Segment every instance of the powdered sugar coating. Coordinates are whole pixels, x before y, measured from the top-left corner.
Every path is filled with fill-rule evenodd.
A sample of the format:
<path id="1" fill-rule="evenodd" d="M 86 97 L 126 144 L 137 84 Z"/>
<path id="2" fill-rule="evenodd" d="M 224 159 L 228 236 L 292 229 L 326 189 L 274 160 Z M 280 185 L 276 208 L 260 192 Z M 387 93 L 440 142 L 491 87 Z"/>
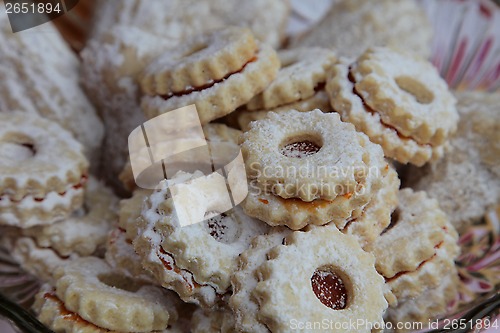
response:
<path id="1" fill-rule="evenodd" d="M 258 279 L 256 272 L 258 267 L 267 260 L 267 252 L 272 248 L 282 243 L 283 241 L 292 231 L 283 227 L 272 228 L 268 235 L 258 236 L 252 240 L 250 247 L 241 254 L 239 261 L 239 268 L 233 275 L 231 279 L 233 293 L 229 300 L 229 305 L 234 312 L 235 320 L 235 328 L 243 332 L 262 333 L 269 332 L 268 328 L 258 320 L 257 315 L 259 308 L 257 301 L 251 294 L 257 285 Z"/>
<path id="2" fill-rule="evenodd" d="M 427 290 L 437 288 L 442 282 L 443 276 L 457 275 L 457 269 L 454 261 L 457 257 L 460 251 L 459 247 L 457 243 L 458 239 L 458 235 L 451 224 L 447 223 L 447 230 L 442 244 L 437 248 L 434 256 L 419 266 L 416 271 L 407 272 L 393 279 L 389 279 L 387 282 L 392 292 L 397 299 L 398 303 L 407 301 L 407 300 L 418 297 Z"/>
<path id="3" fill-rule="evenodd" d="M 333 109 L 341 114 L 342 120 L 349 122 L 355 125 L 356 129 L 368 135 L 371 141 L 381 145 L 386 156 L 394 159 L 401 163 L 410 163 L 420 166 L 431 160 L 436 160 L 442 156 L 444 152 L 443 145 L 434 146 L 425 144 L 421 144 L 409 137 L 405 137 L 399 134 L 393 127 L 385 125 L 379 113 L 367 109 L 363 101 L 358 95 L 354 93 L 354 83 L 349 80 L 349 68 L 348 61 L 344 59 L 343 62 L 332 67 L 330 78 L 327 83 L 326 89 L 330 97 Z"/>
<path id="4" fill-rule="evenodd" d="M 268 229 L 267 225 L 244 214 L 242 210 L 238 207 L 209 219 L 204 222 L 187 226 L 183 226 L 179 220 L 179 215 L 173 200 L 169 198 L 165 187 L 150 196 L 148 203 L 148 208 L 143 210 L 142 218 L 149 222 L 162 238 L 161 245 L 162 249 L 174 257 L 177 266 L 192 272 L 194 277 L 198 283 L 214 285 L 218 293 L 222 294 L 228 290 L 230 274 L 235 270 L 238 255 L 246 249 L 254 236 L 265 233 Z M 190 195 L 190 204 L 194 207 L 203 207 L 207 200 L 203 199 L 197 202 L 194 196 Z M 208 207 L 203 211 L 207 212 L 218 209 Z"/>
<path id="5" fill-rule="evenodd" d="M 443 241 L 446 233 L 444 229 L 448 223 L 448 219 L 445 213 L 440 209 L 437 201 L 429 198 L 425 192 L 414 192 L 410 189 L 406 188 L 399 191 L 398 197 L 399 201 L 398 207 L 393 214 L 391 218 L 392 225 L 385 231 L 373 245 L 372 252 L 377 260 L 376 263 L 377 270 L 386 278 L 391 278 L 400 272 L 413 271 L 424 261 L 433 257 L 436 251 L 435 247 Z"/>
<path id="6" fill-rule="evenodd" d="M 218 308 L 211 310 L 206 310 L 199 307 L 193 314 L 191 322 L 191 333 L 230 333 L 234 332 L 234 315 L 229 309 L 225 308 Z"/>
<path id="7" fill-rule="evenodd" d="M 290 323 L 293 319 L 303 322 L 320 322 L 326 318 L 335 322 L 347 323 L 361 318 L 371 323 L 383 324 L 383 314 L 388 306 L 384 296 L 384 280 L 375 270 L 373 256 L 363 251 L 357 242 L 353 237 L 341 234 L 334 226 L 312 228 L 310 232 L 295 232 L 290 236 L 286 238 L 285 245 L 279 245 L 270 250 L 267 261 L 258 268 L 259 281 L 252 294 L 257 299 L 260 306 L 257 317 L 273 332 L 287 332 L 290 328 Z M 317 269 L 329 270 L 340 276 L 345 284 L 348 291 L 348 306 L 342 310 L 334 310 L 322 304 L 312 290 L 311 278 Z M 357 327 L 353 330 L 343 328 L 339 329 L 332 325 L 328 330 L 332 332 L 352 332 L 365 333 L 372 332 L 371 327 Z"/>
<path id="8" fill-rule="evenodd" d="M 317 199 L 334 200 L 337 196 L 347 195 L 354 200 L 359 199 L 365 205 L 373 194 L 381 185 L 381 176 L 386 173 L 381 169 L 386 166 L 381 148 L 371 143 L 364 134 L 356 132 L 351 124 L 342 122 L 338 114 L 331 113 L 326 114 L 318 110 L 303 112 L 290 110 L 279 114 L 270 113 L 267 118 L 251 123 L 251 129 L 242 136 L 242 151 L 247 168 L 248 177 L 258 187 L 267 192 L 274 193 L 283 198 L 297 198 L 309 202 Z M 318 153 L 302 159 L 285 157 L 279 150 L 286 144 L 305 140 L 310 141 L 321 147 Z"/>
<path id="9" fill-rule="evenodd" d="M 429 62 L 415 55 L 380 47 L 367 49 L 352 65 L 351 73 L 355 81 L 355 90 L 372 109 L 379 114 L 384 123 L 394 127 L 405 136 L 411 138 L 421 144 L 441 145 L 455 132 L 459 117 L 455 106 L 456 100 L 449 90 L 446 82 L 440 76 L 436 68 Z"/>
<path id="10" fill-rule="evenodd" d="M 83 154 L 83 146 L 73 138 L 71 134 L 55 123 L 37 116 L 19 112 L 8 114 L 4 113 L 0 114 L 0 142 L 27 146 L 32 152 L 30 158 L 14 163 L 10 159 L 0 159 L 0 167 L 2 171 L 0 177 L 0 194 L 6 195 L 15 200 L 20 200 L 26 195 L 32 195 L 40 198 L 52 191 L 63 193 L 69 185 L 75 185 L 80 184 L 82 176 L 86 171 L 88 163 Z"/>
<path id="11" fill-rule="evenodd" d="M 172 50 L 164 52 L 151 62 L 144 70 L 140 81 L 143 92 L 151 96 L 160 95 L 167 96 L 204 86 L 223 79 L 231 74 L 239 71 L 255 56 L 257 49 L 257 44 L 251 31 L 247 29 L 234 27 L 227 28 L 204 34 L 195 36 L 185 41 L 178 47 Z"/>
<path id="12" fill-rule="evenodd" d="M 425 57 L 429 57 L 432 34 L 432 26 L 425 13 L 413 0 L 384 0 L 376 2 L 360 0 L 337 0 L 317 26 L 312 29 L 303 36 L 299 36 L 298 40 L 292 41 L 292 47 L 305 47 L 318 46 L 334 49 L 340 56 L 357 57 L 370 46 L 392 46 L 420 54 Z"/>
<path id="13" fill-rule="evenodd" d="M 175 46 L 178 43 L 131 26 L 125 26 L 117 25 L 104 34 L 89 40 L 81 53 L 82 63 L 81 81 L 86 91 L 99 110 L 103 118 L 107 133 L 104 143 L 103 154 L 104 175 L 114 186 L 119 187 L 118 180 L 116 176 L 122 169 L 128 159 L 128 145 L 127 138 L 131 131 L 146 121 L 139 105 L 140 97 L 140 89 L 137 83 L 137 78 L 148 62 L 162 52 Z"/>
<path id="14" fill-rule="evenodd" d="M 131 240 L 127 239 L 126 233 L 120 229 L 115 229 L 109 233 L 106 249 L 105 258 L 108 264 L 116 271 L 126 276 L 152 284 L 157 284 L 151 273 L 143 268 L 141 262 L 141 258 L 135 251 Z"/>
<path id="15" fill-rule="evenodd" d="M 83 205 L 84 201 L 84 187 L 75 188 L 71 185 L 60 194 L 54 191 L 46 193 L 43 198 L 37 198 L 32 195 L 28 195 L 24 197 L 19 201 L 12 200 L 9 195 L 0 196 L 0 224 L 5 225 L 23 228 L 30 228 L 38 226 L 45 226 L 54 224 L 70 217 L 72 213 Z"/>
<path id="16" fill-rule="evenodd" d="M 100 145 L 104 134 L 102 124 L 93 106 L 83 92 L 79 84 L 79 75 L 80 65 L 77 57 L 67 44 L 53 25 L 48 25 L 13 34 L 8 19 L 4 19 L 0 24 L 0 33 L 2 37 L 0 68 L 0 111 L 7 113 L 18 110 L 32 114 L 38 114 L 56 122 L 69 131 L 84 145 L 86 156 L 94 163 L 98 163 Z M 3 8 L 1 15 L 7 18 Z"/>
<path id="17" fill-rule="evenodd" d="M 279 60 L 274 50 L 266 44 L 259 44 L 259 50 L 256 55 L 256 60 L 247 64 L 242 71 L 231 75 L 222 81 L 217 83 L 210 87 L 199 91 L 194 91 L 188 94 L 179 96 L 175 96 L 165 99 L 159 96 L 152 97 L 147 95 L 142 98 L 141 107 L 148 118 L 152 118 L 166 112 L 190 105 L 195 104 L 202 124 L 205 124 L 230 113 L 240 106 L 245 104 L 253 97 L 262 91 L 276 77 L 279 67 Z"/>
<path id="18" fill-rule="evenodd" d="M 68 216 L 83 203 L 83 186 L 85 186 L 88 163 L 83 153 L 83 146 L 68 132 L 52 121 L 41 118 L 37 115 L 20 112 L 0 114 L 0 178 L 0 211 L 2 224 L 19 226 L 25 228 L 40 224 L 50 224 Z M 40 213 L 39 219 L 34 215 Z M 13 158 L 13 154 L 18 157 Z"/>
<path id="19" fill-rule="evenodd" d="M 336 60 L 336 56 L 331 50 L 319 48 L 303 48 L 301 49 L 296 49 L 280 51 L 278 54 L 282 66 L 275 80 L 260 94 L 255 97 L 245 106 L 250 110 L 272 109 L 287 104 L 304 100 L 313 96 L 320 85 L 326 81 L 326 71 Z"/>

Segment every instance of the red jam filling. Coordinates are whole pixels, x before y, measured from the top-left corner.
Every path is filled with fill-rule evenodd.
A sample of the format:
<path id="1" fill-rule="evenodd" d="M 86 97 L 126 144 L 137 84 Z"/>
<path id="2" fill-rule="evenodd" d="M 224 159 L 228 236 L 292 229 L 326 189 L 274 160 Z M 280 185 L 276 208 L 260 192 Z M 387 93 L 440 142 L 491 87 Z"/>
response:
<path id="1" fill-rule="evenodd" d="M 311 283 L 313 291 L 317 298 L 326 306 L 334 310 L 341 310 L 347 308 L 348 296 L 348 292 L 342 279 L 336 274 L 330 271 L 316 270 L 311 279 Z"/>
<path id="2" fill-rule="evenodd" d="M 258 60 L 257 56 L 252 57 L 247 63 L 246 62 L 240 70 L 228 74 L 224 77 L 218 80 L 214 80 L 204 85 L 189 88 L 179 92 L 172 93 L 165 95 L 161 95 L 159 96 L 165 100 L 167 100 L 173 97 L 180 97 L 191 94 L 191 93 L 195 92 L 199 92 L 212 87 L 217 84 L 222 82 L 226 80 L 233 75 L 236 74 L 243 72 L 248 65 Z"/>
<path id="3" fill-rule="evenodd" d="M 285 145 L 281 150 L 281 154 L 287 157 L 292 158 L 301 158 L 309 156 L 318 153 L 321 147 L 310 141 L 299 141 L 301 142 L 296 142 Z"/>

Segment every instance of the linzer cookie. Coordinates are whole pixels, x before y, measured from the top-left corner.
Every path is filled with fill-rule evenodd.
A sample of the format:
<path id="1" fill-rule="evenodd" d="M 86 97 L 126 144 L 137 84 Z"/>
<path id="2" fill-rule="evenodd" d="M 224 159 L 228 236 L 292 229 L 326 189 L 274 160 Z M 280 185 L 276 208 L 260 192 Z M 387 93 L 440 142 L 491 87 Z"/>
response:
<path id="1" fill-rule="evenodd" d="M 246 106 L 248 110 L 267 110 L 288 104 L 305 100 L 312 97 L 319 91 L 323 89 L 326 81 L 326 71 L 335 63 L 336 59 L 335 53 L 328 49 L 316 48 L 306 48 L 302 49 L 295 49 L 282 51 L 278 53 L 282 67 L 279 72 L 275 80 L 260 94 L 254 97 Z"/>
<path id="2" fill-rule="evenodd" d="M 162 182 L 158 190 L 149 197 L 143 209 L 141 218 L 137 222 L 137 236 L 134 241 L 135 248 L 143 260 L 143 266 L 153 272 L 159 283 L 168 288 L 176 291 L 184 300 L 198 303 L 203 306 L 210 306 L 215 304 L 223 294 L 227 292 L 230 286 L 230 276 L 236 268 L 238 255 L 246 249 L 254 236 L 265 233 L 269 227 L 264 223 L 246 216 L 239 207 L 207 219 L 200 223 L 184 226 L 179 219 L 180 212 L 175 209 L 175 203 L 168 193 L 166 182 Z M 206 180 L 208 192 L 204 195 L 198 193 L 187 196 L 193 215 L 198 211 L 208 212 L 222 211 L 218 204 L 221 199 L 211 195 L 212 178 L 207 176 Z M 188 275 L 193 280 L 188 283 L 184 277 Z M 209 292 L 208 296 L 203 287 Z M 179 201 L 179 196 L 174 199 Z"/>
<path id="3" fill-rule="evenodd" d="M 240 255 L 238 268 L 231 278 L 233 293 L 229 300 L 228 304 L 234 313 L 235 326 L 237 330 L 244 332 L 253 332 L 257 333 L 270 331 L 265 325 L 258 320 L 257 315 L 259 308 L 257 300 L 251 295 L 258 283 L 257 268 L 267 260 L 267 254 L 272 248 L 281 244 L 287 236 L 291 234 L 291 230 L 285 227 L 272 228 L 268 234 L 255 237 L 252 241 L 250 247 Z"/>
<path id="4" fill-rule="evenodd" d="M 460 251 L 457 243 L 458 237 L 451 225 L 448 224 L 443 242 L 437 245 L 434 256 L 427 260 L 422 262 L 415 271 L 407 272 L 400 272 L 392 278 L 387 280 L 388 286 L 393 294 L 397 298 L 398 302 L 418 297 L 427 290 L 437 288 L 442 282 L 443 278 L 453 274 L 458 275 L 454 260 L 456 259 Z"/>
<path id="5" fill-rule="evenodd" d="M 37 226 L 22 230 L 21 233 L 23 236 L 30 237 L 36 241 L 37 245 L 43 248 L 50 248 L 56 251 L 60 256 L 68 256 L 74 253 L 83 256 L 88 256 L 103 251 L 106 241 L 108 233 L 116 222 L 118 200 L 111 190 L 91 176 L 89 179 L 85 192 L 85 201 L 83 207 L 75 212 L 68 218 L 62 221 L 46 226 Z"/>
<path id="6" fill-rule="evenodd" d="M 307 112 L 299 112 L 292 110 L 280 114 L 270 113 L 267 118 L 251 123 L 251 129 L 242 136 L 242 152 L 244 156 L 251 188 L 248 196 L 242 205 L 247 213 L 264 221 L 271 225 L 286 225 L 293 229 L 300 229 L 309 223 L 321 225 L 332 221 L 340 229 L 344 228 L 348 221 L 359 216 L 365 206 L 382 185 L 382 179 L 388 171 L 387 163 L 384 161 L 382 151 L 379 146 L 372 144 L 364 134 L 356 132 L 353 126 L 342 122 L 337 114 L 325 114 L 318 110 Z"/>
<path id="7" fill-rule="evenodd" d="M 141 84 L 145 95 L 142 100 L 142 107 L 147 117 L 151 118 L 172 110 L 192 104 L 196 105 L 202 124 L 226 115 L 247 102 L 269 85 L 276 76 L 279 68 L 279 60 L 274 50 L 265 44 L 255 44 L 251 35 L 246 29 L 238 28 L 228 28 L 200 36 L 194 37 L 185 43 L 187 47 L 164 52 L 147 66 L 143 73 Z M 174 85 L 173 81 L 176 77 L 180 78 L 179 83 Z M 187 57 L 188 62 L 184 63 L 183 57 Z M 216 65 L 217 69 L 212 69 L 212 63 Z"/>
<path id="8" fill-rule="evenodd" d="M 361 319 L 372 325 L 359 325 L 353 329 L 343 325 L 340 327 L 333 324 L 327 328 L 331 332 L 379 332 L 383 326 L 383 314 L 387 307 L 387 303 L 384 297 L 384 280 L 375 270 L 373 256 L 363 251 L 353 236 L 341 234 L 333 225 L 324 227 L 314 227 L 308 232 L 294 232 L 284 240 L 283 244 L 274 247 L 267 254 L 267 259 L 257 270 L 258 282 L 252 293 L 258 304 L 257 318 L 267 330 L 262 331 L 289 332 L 294 321 L 311 323 L 316 322 L 347 323 Z"/>
<path id="9" fill-rule="evenodd" d="M 393 278 L 398 272 L 405 271 L 414 271 L 424 261 L 433 257 L 435 253 L 435 247 L 443 242 L 445 233 L 443 229 L 447 223 L 447 218 L 445 213 L 440 209 L 437 201 L 428 198 L 425 192 L 419 192 L 415 193 L 410 189 L 404 189 L 398 192 L 398 198 L 399 202 L 398 207 L 392 214 L 391 219 L 391 223 L 384 231 L 381 236 L 374 245 L 373 253 L 377 259 L 376 267 L 379 272 L 387 278 Z M 398 251 L 389 251 L 397 246 L 402 248 Z M 419 234 L 419 238 L 414 236 Z"/>
<path id="10" fill-rule="evenodd" d="M 177 299 L 175 295 L 154 286 L 147 285 L 116 273 L 101 259 L 90 257 L 77 260 L 56 270 L 55 275 L 56 279 L 55 292 L 47 295 L 42 295 L 42 298 L 49 298 L 62 303 L 65 309 L 97 327 L 113 331 L 132 332 L 141 332 L 160 331 L 167 328 L 168 324 L 175 322 L 178 317 L 176 307 Z"/>
<path id="11" fill-rule="evenodd" d="M 87 178 L 87 171 L 88 163 L 83 153 L 83 146 L 73 138 L 71 134 L 55 123 L 32 114 L 14 112 L 0 114 L 0 224 L 26 228 L 36 225 L 47 225 L 66 218 L 83 204 L 84 188 Z"/>
<path id="12" fill-rule="evenodd" d="M 173 94 L 185 91 L 194 87 L 200 87 L 208 85 L 215 81 L 221 81 L 229 75 L 240 70 L 247 64 L 248 60 L 253 58 L 258 50 L 257 42 L 249 29 L 232 29 L 228 28 L 214 34 L 196 36 L 169 52 L 168 56 L 161 56 L 151 63 L 143 73 L 141 81 L 143 92 L 151 96 Z"/>
<path id="13" fill-rule="evenodd" d="M 379 47 L 369 49 L 358 58 L 356 62 L 352 64 L 350 72 L 355 81 L 355 91 L 367 105 L 380 114 L 382 121 L 393 126 L 404 136 L 410 136 L 417 141 L 425 144 L 440 145 L 444 143 L 450 135 L 454 133 L 457 127 L 458 115 L 455 104 L 456 100 L 449 90 L 447 84 L 440 76 L 436 68 L 429 62 L 420 57 Z"/>
<path id="14" fill-rule="evenodd" d="M 400 134 L 395 128 L 388 124 L 384 123 L 379 114 L 365 104 L 364 99 L 355 93 L 355 83 L 353 78 L 349 72 L 349 65 L 345 59 L 343 62 L 333 66 L 326 89 L 331 99 L 332 108 L 340 114 L 343 120 L 351 123 L 355 125 L 356 129 L 368 135 L 373 142 L 381 145 L 386 156 L 394 159 L 402 163 L 412 163 L 418 165 L 423 165 L 428 161 L 435 160 L 442 156 L 444 152 L 444 146 L 435 146 L 420 143 L 410 137 L 406 137 Z"/>
<path id="15" fill-rule="evenodd" d="M 397 209 L 393 212 L 391 224 L 374 243 L 371 251 L 375 255 L 377 271 L 384 276 L 394 295 L 399 301 L 416 297 L 424 291 L 439 286 L 441 277 L 449 272 L 456 272 L 454 261 L 460 252 L 457 243 L 458 235 L 453 227 L 449 222 L 445 213 L 440 209 L 437 201 L 428 197 L 425 192 L 414 192 L 410 189 L 403 189 L 398 194 L 399 204 Z"/>

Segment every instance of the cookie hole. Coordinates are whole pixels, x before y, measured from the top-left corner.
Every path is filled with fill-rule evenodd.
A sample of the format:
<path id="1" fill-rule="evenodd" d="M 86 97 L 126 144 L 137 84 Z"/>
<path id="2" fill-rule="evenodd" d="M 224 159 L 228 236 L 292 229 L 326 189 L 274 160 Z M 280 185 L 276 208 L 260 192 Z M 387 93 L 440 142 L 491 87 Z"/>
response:
<path id="1" fill-rule="evenodd" d="M 322 146 L 322 140 L 313 135 L 307 135 L 299 137 L 294 137 L 290 139 L 284 141 L 281 145 L 280 153 L 283 155 L 290 158 L 305 158 L 309 156 L 313 155 L 317 153 L 321 150 Z"/>
<path id="2" fill-rule="evenodd" d="M 238 229 L 231 217 L 224 213 L 222 213 L 210 218 L 206 220 L 205 224 L 211 236 L 217 241 L 221 243 L 228 244 L 234 243 L 237 239 L 238 235 Z M 213 216 L 212 211 L 209 216 Z"/>
<path id="3" fill-rule="evenodd" d="M 194 45 L 193 44 L 192 48 L 187 51 L 185 55 L 184 53 L 184 57 L 188 57 L 200 52 L 208 48 L 209 45 L 205 43 L 198 43 Z"/>
<path id="4" fill-rule="evenodd" d="M 381 234 L 383 234 L 387 232 L 396 226 L 400 219 L 400 213 L 399 209 L 395 209 L 391 215 L 391 221 L 389 225 L 383 230 Z"/>
<path id="5" fill-rule="evenodd" d="M 330 268 L 318 268 L 311 277 L 311 283 L 314 294 L 322 304 L 334 310 L 343 310 L 348 306 L 349 298 L 349 292 L 346 284 L 347 280 L 340 276 L 343 275 Z"/>
<path id="6" fill-rule="evenodd" d="M 107 274 L 101 274 L 97 276 L 100 282 L 110 287 L 119 289 L 124 290 L 130 292 L 136 292 L 142 287 L 132 279 L 122 275 L 113 273 Z"/>
<path id="7" fill-rule="evenodd" d="M 17 164 L 24 161 L 28 160 L 34 157 L 36 153 L 36 148 L 33 140 L 29 137 L 23 134 L 13 134 L 15 135 L 10 135 L 2 140 L 0 140 L 0 159 L 5 162 L 7 161 L 13 164 Z"/>
<path id="8" fill-rule="evenodd" d="M 434 98 L 434 94 L 429 90 L 425 86 L 425 85 L 418 81 L 413 78 L 406 76 L 400 76 L 395 79 L 396 83 L 400 89 L 412 95 L 416 99 L 418 103 L 423 104 L 429 104 L 433 102 Z"/>

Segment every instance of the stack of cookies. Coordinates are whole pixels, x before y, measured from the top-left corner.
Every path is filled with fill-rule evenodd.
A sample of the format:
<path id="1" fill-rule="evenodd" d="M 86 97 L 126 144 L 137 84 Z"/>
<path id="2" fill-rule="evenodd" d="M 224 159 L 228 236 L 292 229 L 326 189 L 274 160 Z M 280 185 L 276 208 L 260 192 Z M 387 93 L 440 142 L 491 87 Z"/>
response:
<path id="1" fill-rule="evenodd" d="M 109 1 L 98 3 L 94 34 L 82 52 L 81 80 L 90 99 L 103 116 L 106 132 L 101 168 L 96 167 L 96 145 L 87 137 L 102 138 L 98 125 L 83 136 L 73 125 L 77 118 L 61 122 L 56 111 L 42 103 L 33 111 L 21 103 L 1 104 L 8 112 L 0 113 L 0 224 L 5 232 L 1 241 L 25 269 L 46 282 L 32 306 L 40 321 L 57 333 L 280 332 L 407 332 L 418 323 L 426 323 L 455 309 L 460 280 L 454 263 L 459 254 L 457 227 L 465 222 L 453 214 L 450 200 L 428 182 L 441 176 L 450 184 L 457 158 L 450 151 L 480 156 L 478 179 L 498 179 L 493 156 L 484 153 L 492 144 L 481 139 L 483 128 L 492 137 L 495 131 L 479 121 L 471 125 L 462 117 L 469 112 L 481 119 L 487 112 L 478 107 L 484 99 L 494 104 L 498 96 L 459 97 L 460 121 L 455 96 L 433 66 L 421 56 L 387 47 L 399 43 L 413 27 L 406 18 L 414 15 L 424 28 L 404 45 L 426 54 L 429 31 L 422 13 L 411 0 L 381 0 L 378 7 L 363 1 L 338 0 L 316 29 L 290 42 L 289 49 L 281 49 L 288 10 L 287 1 L 245 1 L 233 16 L 234 5 L 214 0 L 196 1 L 197 12 L 181 1 Z M 194 104 L 200 128 L 210 154 L 209 166 L 191 167 L 193 154 L 179 154 L 174 159 L 180 166 L 191 166 L 168 176 L 163 163 L 163 179 L 144 189 L 128 156 L 127 137 L 136 127 L 146 134 L 146 123 L 175 111 L 181 114 Z M 229 157 L 240 154 L 244 162 L 248 193 L 242 203 L 226 209 L 214 183 L 231 192 L 231 173 L 222 172 Z M 407 182 L 415 188 L 400 188 L 405 164 L 413 171 Z M 394 21 L 394 30 L 381 27 L 375 12 Z M 220 20 L 209 20 L 204 27 L 197 19 L 201 13 Z M 186 215 L 202 217 L 199 223 L 185 225 Z M 352 34 L 332 36 L 331 31 L 341 31 L 353 26 Z M 96 168 L 115 191 L 108 189 L 94 172 Z M 153 152 L 173 156 L 167 145 Z M 92 122 L 92 115 L 85 115 L 85 126 Z M 145 142 L 151 155 L 153 142 Z"/>

